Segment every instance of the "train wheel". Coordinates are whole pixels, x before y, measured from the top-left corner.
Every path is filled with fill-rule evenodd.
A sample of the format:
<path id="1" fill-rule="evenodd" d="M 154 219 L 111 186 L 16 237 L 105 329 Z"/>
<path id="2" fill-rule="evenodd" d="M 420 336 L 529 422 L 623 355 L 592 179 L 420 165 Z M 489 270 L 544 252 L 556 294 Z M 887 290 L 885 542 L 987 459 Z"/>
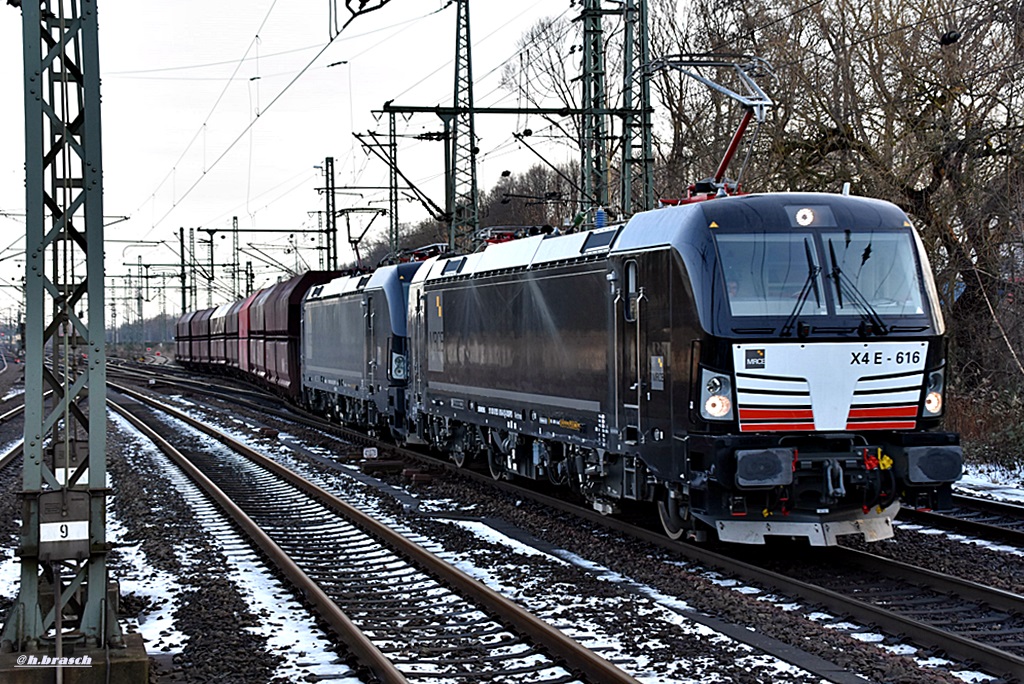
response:
<path id="1" fill-rule="evenodd" d="M 687 516 L 677 497 L 672 497 L 667 490 L 663 490 L 657 504 L 659 516 L 665 534 L 672 540 L 677 540 L 683 537 L 688 527 L 686 520 Z"/>
<path id="2" fill-rule="evenodd" d="M 466 460 L 466 454 L 462 445 L 458 443 L 453 445 L 450 451 L 450 455 L 456 467 L 463 468 Z"/>
<path id="3" fill-rule="evenodd" d="M 491 475 L 494 480 L 502 480 L 508 477 L 504 462 L 504 455 L 497 449 L 493 447 L 488 447 L 488 464 Z"/>

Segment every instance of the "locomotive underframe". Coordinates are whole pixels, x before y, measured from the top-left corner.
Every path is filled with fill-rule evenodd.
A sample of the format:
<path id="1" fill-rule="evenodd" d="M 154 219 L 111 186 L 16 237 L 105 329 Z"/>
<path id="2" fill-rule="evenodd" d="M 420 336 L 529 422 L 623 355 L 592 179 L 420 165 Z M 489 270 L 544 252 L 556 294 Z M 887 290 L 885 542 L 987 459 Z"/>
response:
<path id="1" fill-rule="evenodd" d="M 597 510 L 607 514 L 618 512 L 621 500 L 652 501 L 658 480 L 637 455 L 609 451 L 607 429 L 604 416 L 550 418 L 553 412 L 534 409 L 508 410 L 508 416 L 478 414 L 480 404 L 462 399 L 433 397 L 430 409 L 411 416 L 410 432 L 449 455 L 460 466 L 475 459 L 485 460 L 493 478 L 502 479 L 513 475 L 532 480 L 545 480 L 557 485 L 565 485 L 580 495 Z"/>
<path id="2" fill-rule="evenodd" d="M 515 476 L 569 487 L 603 514 L 618 513 L 624 501 L 656 502 L 668 535 L 701 539 L 713 528 L 721 540 L 740 543 L 764 543 L 766 536 L 804 537 L 813 545 L 833 545 L 841 535 L 859 534 L 869 541 L 891 537 L 899 500 L 918 507 L 948 508 L 952 483 L 959 475 L 963 458 L 954 433 L 908 432 L 729 435 L 690 434 L 675 440 L 669 460 L 675 479 L 642 459 L 627 442 L 618 442 L 616 433 L 594 429 L 604 417 L 537 421 L 541 413 L 531 409 L 511 411 L 508 416 L 482 415 L 474 402 L 434 396 L 429 410 L 419 414 L 412 429 L 453 458 L 460 466 L 475 459 L 484 460 L 495 479 Z M 568 435 L 563 425 L 579 431 Z"/>
<path id="3" fill-rule="evenodd" d="M 304 391 L 304 404 L 313 411 L 334 419 L 343 424 L 372 431 L 377 434 L 383 434 L 389 425 L 389 413 L 378 411 L 377 401 L 365 393 L 347 393 L 339 391 L 332 392 L 306 387 Z"/>

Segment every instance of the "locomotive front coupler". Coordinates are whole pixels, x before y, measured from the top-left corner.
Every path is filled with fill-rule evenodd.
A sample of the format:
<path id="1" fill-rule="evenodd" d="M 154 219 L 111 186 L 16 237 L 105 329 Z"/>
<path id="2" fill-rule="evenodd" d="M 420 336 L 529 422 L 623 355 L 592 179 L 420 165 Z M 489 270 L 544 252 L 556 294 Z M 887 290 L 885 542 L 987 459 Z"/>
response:
<path id="1" fill-rule="evenodd" d="M 794 498 L 806 506 L 816 502 L 818 506 L 825 507 L 855 503 L 862 505 L 864 501 L 874 502 L 880 498 L 883 490 L 890 489 L 892 461 L 881 446 L 874 445 L 855 446 L 851 444 L 847 451 L 814 451 L 800 448 L 794 461 Z"/>
<path id="2" fill-rule="evenodd" d="M 703 463 L 691 463 L 692 471 L 705 473 L 714 486 L 741 495 L 780 490 L 789 492 L 787 507 L 820 508 L 855 502 L 859 506 L 865 501 L 878 499 L 882 492 L 891 489 L 893 461 L 881 445 L 868 443 L 864 436 L 854 433 L 823 433 L 816 435 L 730 435 L 711 438 L 703 457 Z"/>

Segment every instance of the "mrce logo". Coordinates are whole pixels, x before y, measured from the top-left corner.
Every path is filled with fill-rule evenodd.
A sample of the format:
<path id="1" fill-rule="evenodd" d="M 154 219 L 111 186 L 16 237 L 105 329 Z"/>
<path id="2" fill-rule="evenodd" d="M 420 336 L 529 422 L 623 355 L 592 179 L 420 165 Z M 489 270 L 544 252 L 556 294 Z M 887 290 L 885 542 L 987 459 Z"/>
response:
<path id="1" fill-rule="evenodd" d="M 749 349 L 745 351 L 745 369 L 763 370 L 765 367 L 765 349 Z"/>

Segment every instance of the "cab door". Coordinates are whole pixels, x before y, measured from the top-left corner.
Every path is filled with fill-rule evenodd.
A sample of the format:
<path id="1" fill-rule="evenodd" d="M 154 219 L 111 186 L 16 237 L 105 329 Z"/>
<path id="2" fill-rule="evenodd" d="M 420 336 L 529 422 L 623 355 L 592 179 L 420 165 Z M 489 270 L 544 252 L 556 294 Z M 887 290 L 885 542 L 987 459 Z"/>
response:
<path id="1" fill-rule="evenodd" d="M 671 348 L 670 339 L 671 319 L 671 277 L 666 255 L 651 252 L 638 259 L 628 259 L 623 266 L 623 279 L 618 316 L 621 329 L 618 364 L 622 370 L 618 392 L 621 438 L 628 445 L 664 442 L 671 429 L 670 368 Z M 653 451 L 648 447 L 645 451 L 649 456 Z"/>
<path id="2" fill-rule="evenodd" d="M 622 441 L 630 445 L 640 444 L 643 431 L 641 418 L 644 401 L 644 390 L 642 354 L 643 344 L 643 323 L 645 296 L 640 280 L 639 265 L 637 259 L 627 259 L 623 268 L 623 282 L 620 299 L 621 305 L 617 314 L 622 332 L 618 351 L 621 374 L 618 403 L 621 408 L 619 428 Z"/>
<path id="3" fill-rule="evenodd" d="M 378 362 L 375 341 L 375 320 L 374 299 L 373 295 L 364 295 L 364 358 L 366 362 L 365 376 L 367 383 L 366 391 L 372 396 L 377 381 L 376 374 Z"/>

